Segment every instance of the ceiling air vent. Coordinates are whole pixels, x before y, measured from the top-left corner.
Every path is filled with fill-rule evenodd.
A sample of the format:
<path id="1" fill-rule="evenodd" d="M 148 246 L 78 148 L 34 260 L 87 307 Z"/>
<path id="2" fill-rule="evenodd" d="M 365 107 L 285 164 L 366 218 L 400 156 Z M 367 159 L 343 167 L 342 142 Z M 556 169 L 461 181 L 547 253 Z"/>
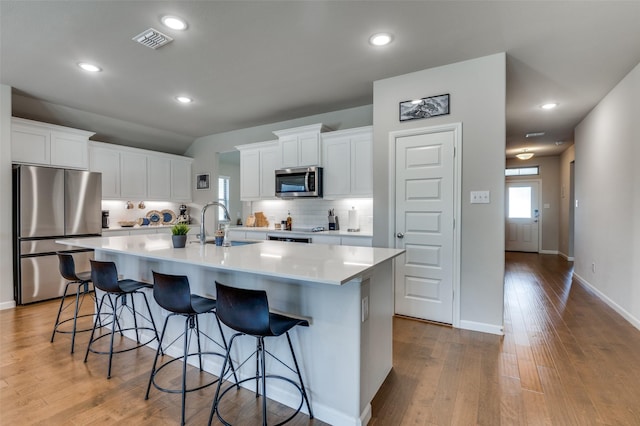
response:
<path id="1" fill-rule="evenodd" d="M 151 48 L 156 49 L 174 40 L 172 38 L 152 28 L 144 31 L 131 39 L 143 45 Z"/>

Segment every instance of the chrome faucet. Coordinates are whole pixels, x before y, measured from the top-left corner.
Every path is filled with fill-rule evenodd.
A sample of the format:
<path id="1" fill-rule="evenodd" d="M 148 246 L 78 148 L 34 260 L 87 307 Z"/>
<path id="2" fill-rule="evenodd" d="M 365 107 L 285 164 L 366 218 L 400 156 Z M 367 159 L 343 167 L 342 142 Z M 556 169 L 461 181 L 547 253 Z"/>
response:
<path id="1" fill-rule="evenodd" d="M 216 205 L 220 207 L 224 210 L 225 216 L 227 220 L 230 220 L 230 216 L 227 208 L 224 204 L 217 201 L 211 201 L 205 205 L 202 209 L 201 214 L 200 233 L 198 237 L 199 237 L 200 243 L 204 245 L 206 243 L 205 228 L 205 213 L 209 206 Z"/>

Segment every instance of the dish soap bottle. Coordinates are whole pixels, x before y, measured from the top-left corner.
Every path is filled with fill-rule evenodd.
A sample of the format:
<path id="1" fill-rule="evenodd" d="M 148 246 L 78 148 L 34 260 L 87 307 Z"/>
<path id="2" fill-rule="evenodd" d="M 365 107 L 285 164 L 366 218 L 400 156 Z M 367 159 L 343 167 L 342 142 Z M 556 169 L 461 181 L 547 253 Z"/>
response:
<path id="1" fill-rule="evenodd" d="M 287 231 L 291 231 L 292 229 L 292 219 L 290 213 L 290 211 L 288 211 L 288 215 L 286 221 L 286 229 Z"/>

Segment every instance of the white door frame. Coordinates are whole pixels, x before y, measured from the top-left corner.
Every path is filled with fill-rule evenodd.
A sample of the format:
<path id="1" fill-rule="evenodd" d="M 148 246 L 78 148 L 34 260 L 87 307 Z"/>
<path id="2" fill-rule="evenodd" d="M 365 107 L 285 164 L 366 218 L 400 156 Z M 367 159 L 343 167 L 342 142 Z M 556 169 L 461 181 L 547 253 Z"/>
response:
<path id="1" fill-rule="evenodd" d="M 511 183 L 529 183 L 534 182 L 538 184 L 538 202 L 537 209 L 539 213 L 538 218 L 538 233 L 537 237 L 538 241 L 538 249 L 537 253 L 542 254 L 554 254 L 547 251 L 542 250 L 542 236 L 543 216 L 541 206 L 542 208 L 542 179 L 527 179 L 513 179 L 505 181 L 505 210 L 504 215 L 505 227 L 509 218 L 508 215 L 508 204 L 506 200 L 508 196 L 508 185 Z M 505 240 L 506 238 L 506 230 L 505 232 Z"/>
<path id="2" fill-rule="evenodd" d="M 460 274 L 461 266 L 460 262 L 461 240 L 460 226 L 461 222 L 462 182 L 461 178 L 462 162 L 462 122 L 441 125 L 394 131 L 389 133 L 389 193 L 388 204 L 389 214 L 388 235 L 389 247 L 396 247 L 396 233 L 395 226 L 396 220 L 395 199 L 396 193 L 395 189 L 396 181 L 396 139 L 403 137 L 434 133 L 439 133 L 447 131 L 452 131 L 454 135 L 454 170 L 453 174 L 454 188 L 454 200 L 453 265 L 453 312 L 452 327 L 460 328 Z"/>

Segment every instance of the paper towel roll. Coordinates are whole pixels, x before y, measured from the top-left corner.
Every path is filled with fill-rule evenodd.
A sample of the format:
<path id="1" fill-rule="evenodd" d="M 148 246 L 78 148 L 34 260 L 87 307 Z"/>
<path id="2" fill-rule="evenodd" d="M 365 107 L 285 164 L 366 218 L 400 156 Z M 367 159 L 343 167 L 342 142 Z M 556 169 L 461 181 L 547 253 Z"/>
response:
<path id="1" fill-rule="evenodd" d="M 357 232 L 361 229 L 359 229 L 359 224 L 358 211 L 356 211 L 354 206 L 352 209 L 348 211 L 348 227 L 347 231 L 350 232 Z"/>

